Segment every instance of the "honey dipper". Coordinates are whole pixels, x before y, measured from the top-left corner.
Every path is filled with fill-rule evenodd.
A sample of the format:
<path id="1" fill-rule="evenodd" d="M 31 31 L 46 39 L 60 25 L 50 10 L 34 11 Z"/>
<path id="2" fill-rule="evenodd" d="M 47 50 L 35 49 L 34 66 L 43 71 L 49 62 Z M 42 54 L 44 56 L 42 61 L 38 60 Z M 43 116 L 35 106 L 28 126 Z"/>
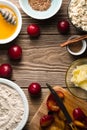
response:
<path id="1" fill-rule="evenodd" d="M 0 8 L 0 12 L 4 19 L 8 22 L 14 25 L 16 24 L 16 17 L 10 12 L 4 9 Z"/>

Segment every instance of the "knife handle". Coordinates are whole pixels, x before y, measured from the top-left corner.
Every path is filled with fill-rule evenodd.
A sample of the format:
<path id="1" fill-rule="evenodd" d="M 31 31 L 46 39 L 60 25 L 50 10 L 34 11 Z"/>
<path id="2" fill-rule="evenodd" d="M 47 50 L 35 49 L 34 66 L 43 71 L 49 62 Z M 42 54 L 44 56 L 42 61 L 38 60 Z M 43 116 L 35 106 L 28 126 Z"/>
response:
<path id="1" fill-rule="evenodd" d="M 69 125 L 70 126 L 72 130 L 78 130 L 74 124 L 73 123 L 72 121 Z"/>

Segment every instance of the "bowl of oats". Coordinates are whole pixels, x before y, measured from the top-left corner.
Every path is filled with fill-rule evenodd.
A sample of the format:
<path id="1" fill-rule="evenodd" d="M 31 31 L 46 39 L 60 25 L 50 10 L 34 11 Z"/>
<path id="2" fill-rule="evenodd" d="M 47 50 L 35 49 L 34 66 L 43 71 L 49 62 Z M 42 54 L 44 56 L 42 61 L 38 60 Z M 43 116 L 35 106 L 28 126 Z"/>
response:
<path id="1" fill-rule="evenodd" d="M 83 32 L 87 32 L 87 1 L 85 0 L 71 0 L 68 7 L 68 15 L 69 19 L 73 25 L 75 27 L 76 27 L 77 30 Z"/>
<path id="2" fill-rule="evenodd" d="M 42 20 L 50 18 L 56 14 L 59 10 L 60 9 L 62 4 L 62 0 L 19 0 L 20 5 L 24 12 L 29 16 L 35 19 Z"/>

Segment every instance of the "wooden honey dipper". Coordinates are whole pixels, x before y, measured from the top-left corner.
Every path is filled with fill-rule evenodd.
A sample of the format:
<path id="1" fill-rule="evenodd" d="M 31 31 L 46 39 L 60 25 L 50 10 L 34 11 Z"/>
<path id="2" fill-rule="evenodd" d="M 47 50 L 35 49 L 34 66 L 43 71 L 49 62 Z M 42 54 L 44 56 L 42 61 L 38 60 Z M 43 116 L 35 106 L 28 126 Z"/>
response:
<path id="1" fill-rule="evenodd" d="M 2 16 L 3 16 L 6 21 L 14 25 L 18 22 L 16 22 L 16 17 L 10 12 L 4 9 L 0 8 L 0 12 Z"/>

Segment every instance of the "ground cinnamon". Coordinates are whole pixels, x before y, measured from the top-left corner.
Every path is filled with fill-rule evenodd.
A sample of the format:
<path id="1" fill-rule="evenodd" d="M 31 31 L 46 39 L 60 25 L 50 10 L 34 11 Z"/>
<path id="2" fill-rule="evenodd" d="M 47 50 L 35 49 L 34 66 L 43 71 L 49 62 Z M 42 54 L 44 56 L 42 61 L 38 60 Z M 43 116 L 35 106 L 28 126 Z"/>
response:
<path id="1" fill-rule="evenodd" d="M 69 49 L 73 52 L 77 53 L 78 52 L 82 49 L 82 44 L 83 46 L 82 41 L 79 41 L 74 44 L 70 44 L 69 46 Z"/>

